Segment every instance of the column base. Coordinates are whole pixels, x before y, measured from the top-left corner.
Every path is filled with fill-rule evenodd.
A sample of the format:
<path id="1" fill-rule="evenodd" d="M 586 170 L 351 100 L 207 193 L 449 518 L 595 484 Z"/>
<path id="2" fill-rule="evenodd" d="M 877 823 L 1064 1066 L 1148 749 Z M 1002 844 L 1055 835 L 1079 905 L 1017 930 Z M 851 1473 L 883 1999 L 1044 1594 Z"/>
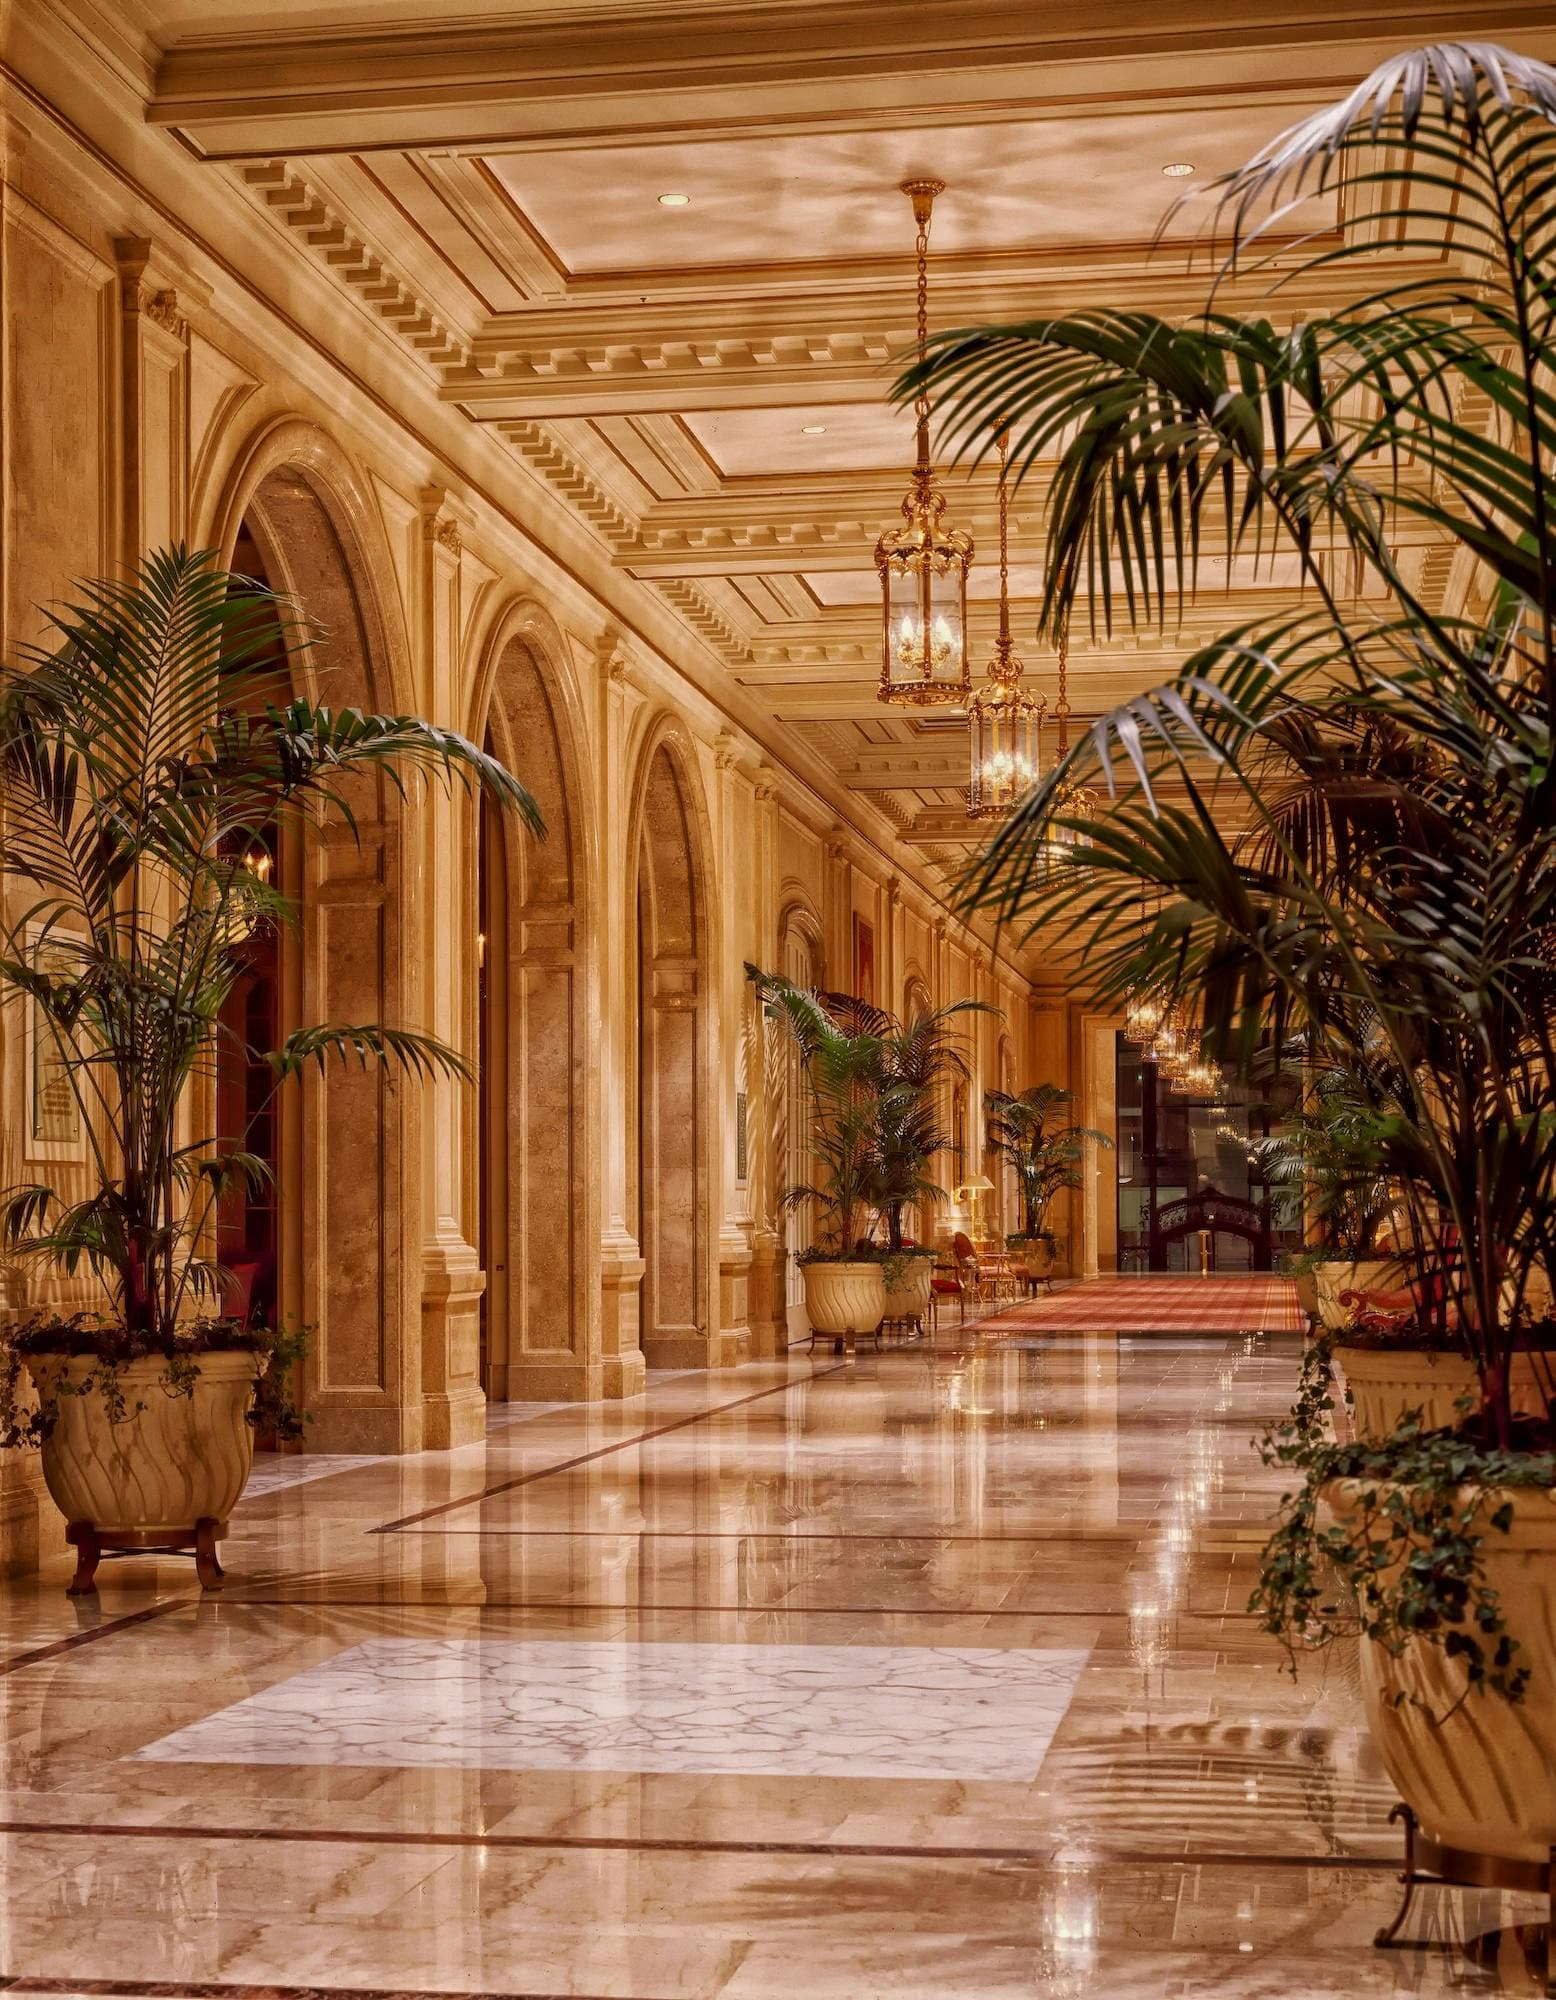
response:
<path id="1" fill-rule="evenodd" d="M 643 1393 L 647 1363 L 640 1345 L 641 1283 L 646 1267 L 635 1240 L 623 1233 L 612 1233 L 602 1241 L 601 1279 L 602 1355 L 600 1395 L 613 1401 Z"/>
<path id="2" fill-rule="evenodd" d="M 474 1249 L 457 1238 L 439 1238 L 424 1246 L 422 1289 L 422 1449 L 447 1450 L 482 1441 L 486 1435 L 485 1398 L 479 1379 L 479 1305 L 486 1281 Z"/>
<path id="3" fill-rule="evenodd" d="M 488 1401 L 586 1402 L 600 1400 L 604 1393 L 601 1364 L 582 1362 L 565 1351 L 551 1358 L 544 1355 L 529 1356 L 492 1371 Z"/>

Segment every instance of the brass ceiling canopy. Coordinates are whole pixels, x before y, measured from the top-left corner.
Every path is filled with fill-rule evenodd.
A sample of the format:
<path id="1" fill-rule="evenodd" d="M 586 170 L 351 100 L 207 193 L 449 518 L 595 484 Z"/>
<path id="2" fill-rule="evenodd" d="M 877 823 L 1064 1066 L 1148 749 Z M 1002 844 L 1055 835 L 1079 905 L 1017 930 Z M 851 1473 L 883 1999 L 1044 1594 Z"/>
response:
<path id="1" fill-rule="evenodd" d="M 970 536 L 944 524 L 946 501 L 930 463 L 928 399 L 922 392 L 916 400 L 916 461 L 908 494 L 902 505 L 903 525 L 883 531 L 874 554 L 883 598 L 882 666 L 878 694 L 883 703 L 922 706 L 962 706 L 971 692 L 967 639 L 967 576 L 974 552 Z M 921 363 L 927 352 L 927 268 L 929 229 L 934 199 L 945 183 L 932 179 L 911 179 L 901 184 L 911 201 L 917 229 L 917 347 Z"/>
<path id="2" fill-rule="evenodd" d="M 967 811 L 970 819 L 1009 819 L 1041 774 L 1042 723 L 1046 708 L 1045 698 L 1027 692 L 1023 685 L 1024 664 L 1014 651 L 1010 629 L 1008 555 L 1008 492 L 1005 475 L 1009 443 L 1009 427 L 1002 426 L 998 434 L 1000 469 L 999 500 L 999 630 L 984 682 L 969 704 L 970 770 Z"/>

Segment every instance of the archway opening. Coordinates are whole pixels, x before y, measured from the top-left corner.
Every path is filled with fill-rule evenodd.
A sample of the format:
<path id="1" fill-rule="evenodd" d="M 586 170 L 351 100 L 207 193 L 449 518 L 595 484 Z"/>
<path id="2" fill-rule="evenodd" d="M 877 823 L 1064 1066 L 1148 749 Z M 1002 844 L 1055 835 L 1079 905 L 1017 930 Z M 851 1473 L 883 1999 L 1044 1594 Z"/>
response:
<path id="1" fill-rule="evenodd" d="M 487 803 L 482 806 L 479 843 L 479 1042 L 478 1241 L 486 1282 L 482 1304 L 482 1380 L 489 1398 L 558 1400 L 591 1397 L 601 1392 L 600 1363 L 590 1352 L 586 1280 L 591 1211 L 579 1192 L 586 1184 L 585 1080 L 590 1059 L 583 1027 L 576 820 L 564 731 L 541 656 L 517 633 L 503 644 L 495 665 L 487 747 L 525 784 L 539 805 L 549 831 L 543 843 L 529 837 L 514 817 Z"/>
<path id="2" fill-rule="evenodd" d="M 271 1228 L 275 1311 L 313 1329 L 304 1392 L 314 1419 L 306 1442 L 311 1450 L 419 1449 L 424 1439 L 417 1346 L 420 1307 L 403 1296 L 403 1176 L 415 1175 L 419 1158 L 405 1119 L 410 1096 L 377 1069 L 334 1065 L 279 1095 L 265 1140 L 276 1173 Z M 300 925 L 268 941 L 274 958 L 232 1002 L 248 1010 L 249 1042 L 269 1048 L 301 1022 L 404 1021 L 400 992 L 403 958 L 397 805 L 391 788 L 372 775 L 349 780 L 356 831 L 332 813 L 302 853 L 294 841 L 279 840 L 272 862 L 281 885 L 300 907 Z M 378 697 L 385 674 L 359 560 L 319 485 L 299 466 L 286 463 L 264 474 L 247 504 L 228 565 L 286 594 L 308 629 L 308 645 L 292 649 L 288 692 L 339 707 L 393 707 Z M 250 1082 L 230 1057 L 216 1080 L 230 1107 Z M 241 1219 L 231 1212 L 222 1225 L 231 1243 Z M 242 1230 L 259 1234 L 259 1219 L 243 1215 Z"/>
<path id="3" fill-rule="evenodd" d="M 649 1366 L 705 1366 L 709 1358 L 707 1115 L 703 1077 L 705 1059 L 703 910 L 689 802 L 672 754 L 661 744 L 651 759 L 644 791 L 636 876 L 638 1068 L 635 1206 L 638 1238 L 644 1261 L 641 1346 Z"/>

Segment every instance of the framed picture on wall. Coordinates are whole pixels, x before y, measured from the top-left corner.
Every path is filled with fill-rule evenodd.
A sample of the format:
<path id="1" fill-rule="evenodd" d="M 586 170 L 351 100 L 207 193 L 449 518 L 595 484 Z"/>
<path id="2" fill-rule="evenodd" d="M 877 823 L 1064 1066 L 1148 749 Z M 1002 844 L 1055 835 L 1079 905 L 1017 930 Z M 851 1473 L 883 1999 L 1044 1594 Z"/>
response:
<path id="1" fill-rule="evenodd" d="M 876 1004 L 875 930 L 873 924 L 856 912 L 853 918 L 854 996 L 872 1006 Z"/>
<path id="2" fill-rule="evenodd" d="M 25 1157 L 38 1161 L 77 1161 L 85 1158 L 85 1139 L 80 1112 L 55 1031 L 39 999 L 29 994 L 23 998 L 24 1022 Z M 76 970 L 71 945 L 83 942 L 57 930 L 47 934 L 41 925 L 27 928 L 25 943 L 28 958 L 36 968 L 64 974 Z"/>

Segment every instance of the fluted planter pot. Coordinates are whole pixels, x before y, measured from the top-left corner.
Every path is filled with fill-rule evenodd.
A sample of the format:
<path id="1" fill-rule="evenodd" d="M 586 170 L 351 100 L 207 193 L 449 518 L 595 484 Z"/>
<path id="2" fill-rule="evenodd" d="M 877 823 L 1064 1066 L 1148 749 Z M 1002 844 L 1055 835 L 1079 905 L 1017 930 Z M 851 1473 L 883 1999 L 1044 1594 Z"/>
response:
<path id="1" fill-rule="evenodd" d="M 1053 1245 L 1045 1239 L 1029 1239 L 1023 1246 L 1022 1253 L 1025 1273 L 1035 1283 L 1050 1281 L 1055 1274 L 1056 1259 Z"/>
<path id="2" fill-rule="evenodd" d="M 1354 1433 L 1358 1439 L 1384 1439 L 1395 1433 L 1409 1411 L 1421 1410 L 1424 1429 L 1445 1429 L 1460 1421 L 1459 1401 L 1466 1396 L 1479 1403 L 1479 1381 L 1473 1365 L 1464 1355 L 1405 1348 L 1373 1349 L 1336 1344 L 1332 1358 L 1350 1395 Z M 1510 1386 L 1514 1413 L 1542 1417 L 1545 1398 L 1530 1355 L 1515 1355 Z"/>
<path id="3" fill-rule="evenodd" d="M 810 1263 L 803 1267 L 806 1313 L 813 1336 L 828 1335 L 838 1340 L 861 1333 L 876 1334 L 885 1314 L 885 1291 L 881 1266 L 875 1261 Z"/>
<path id="4" fill-rule="evenodd" d="M 193 1358 L 199 1372 L 189 1395 L 169 1393 L 166 1358 L 159 1355 L 120 1364 L 116 1372 L 126 1412 L 116 1424 L 98 1385 L 82 1395 L 67 1392 L 102 1365 L 87 1355 L 29 1355 L 28 1366 L 41 1397 L 56 1404 L 56 1420 L 41 1449 L 43 1480 L 67 1523 L 67 1538 L 79 1551 L 73 1595 L 91 1591 L 98 1556 L 104 1548 L 194 1549 L 204 1587 L 219 1588 L 221 1571 L 214 1550 L 252 1469 L 253 1431 L 247 1420 L 257 1378 L 269 1363 L 248 1349 L 205 1352 Z"/>
<path id="5" fill-rule="evenodd" d="M 1340 1295 L 1346 1291 L 1390 1292 L 1402 1289 L 1406 1283 L 1403 1266 L 1394 1257 L 1348 1261 L 1326 1261 L 1315 1266 L 1314 1277 L 1319 1317 L 1326 1328 L 1337 1330 L 1349 1323 L 1349 1313 L 1340 1305 Z"/>
<path id="6" fill-rule="evenodd" d="M 909 1257 L 901 1284 L 886 1289 L 883 1276 L 883 1318 L 888 1321 L 909 1321 L 921 1324 L 928 1313 L 933 1269 L 932 1255 Z"/>
<path id="7" fill-rule="evenodd" d="M 1390 1777 L 1429 1839 L 1453 1850 L 1545 1865 L 1556 1842 L 1556 1494 L 1544 1489 L 1500 1488 L 1489 1497 L 1485 1517 L 1506 1502 L 1514 1515 L 1507 1535 L 1487 1526 L 1481 1546 L 1487 1584 L 1497 1592 L 1507 1630 L 1520 1644 L 1517 1659 L 1531 1670 L 1531 1683 L 1524 1700 L 1515 1706 L 1495 1694 L 1464 1693 L 1464 1668 L 1437 1647 L 1411 1642 L 1396 1656 L 1376 1641 L 1361 1640 L 1362 1676 L 1369 1726 Z M 1338 1514 L 1344 1514 L 1363 1481 L 1336 1481 L 1326 1494 Z"/>

